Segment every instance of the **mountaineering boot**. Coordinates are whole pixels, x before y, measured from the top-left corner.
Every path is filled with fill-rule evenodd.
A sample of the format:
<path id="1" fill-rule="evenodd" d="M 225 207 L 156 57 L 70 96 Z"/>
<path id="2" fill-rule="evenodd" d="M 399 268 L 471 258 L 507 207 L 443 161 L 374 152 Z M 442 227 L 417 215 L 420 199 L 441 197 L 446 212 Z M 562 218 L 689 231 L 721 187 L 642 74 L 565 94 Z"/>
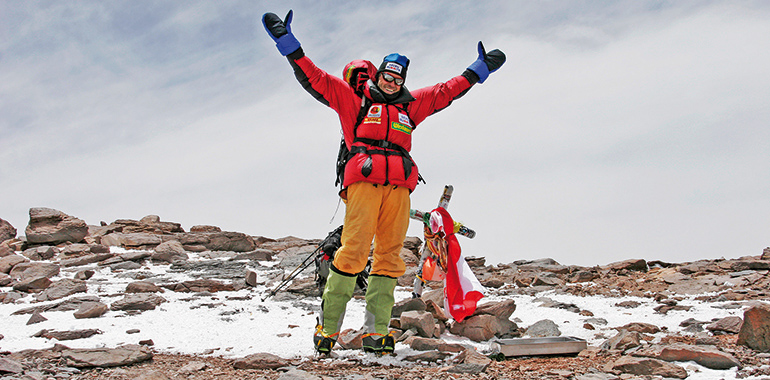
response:
<path id="1" fill-rule="evenodd" d="M 363 349 L 365 352 L 386 353 L 392 353 L 394 349 L 394 339 L 389 333 L 388 329 L 393 306 L 395 301 L 394 296 L 394 290 L 398 279 L 385 276 L 377 275 L 370 275 L 366 295 L 366 312 L 364 326 L 365 332 L 363 340 Z"/>
<path id="2" fill-rule="evenodd" d="M 336 333 L 330 336 L 325 335 L 322 330 L 322 327 L 319 323 L 316 327 L 316 331 L 313 338 L 314 345 L 317 352 L 321 354 L 329 354 L 336 343 L 336 338 L 338 334 Z"/>
<path id="3" fill-rule="evenodd" d="M 389 354 L 393 352 L 395 343 L 392 334 L 383 335 L 375 333 L 365 334 L 362 340 L 362 348 L 364 352 L 370 352 L 378 354 Z"/>
<path id="4" fill-rule="evenodd" d="M 314 337 L 314 345 L 319 353 L 328 354 L 336 342 L 336 338 L 341 328 L 346 308 L 347 303 L 352 297 L 356 283 L 356 276 L 342 273 L 332 266 L 330 271 L 322 297 L 321 310 L 319 320 Z"/>

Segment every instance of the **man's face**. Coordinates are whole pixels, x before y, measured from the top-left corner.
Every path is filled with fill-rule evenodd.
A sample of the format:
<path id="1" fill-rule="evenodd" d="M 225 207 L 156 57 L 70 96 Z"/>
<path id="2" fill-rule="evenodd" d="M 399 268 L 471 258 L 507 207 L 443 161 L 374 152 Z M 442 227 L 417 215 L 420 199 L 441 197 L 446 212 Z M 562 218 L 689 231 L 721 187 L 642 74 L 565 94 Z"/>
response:
<path id="1" fill-rule="evenodd" d="M 388 95 L 392 95 L 398 93 L 401 89 L 402 85 L 395 83 L 399 82 L 403 84 L 403 79 L 400 75 L 388 72 L 383 72 L 378 75 L 378 80 L 377 84 L 380 89 Z"/>

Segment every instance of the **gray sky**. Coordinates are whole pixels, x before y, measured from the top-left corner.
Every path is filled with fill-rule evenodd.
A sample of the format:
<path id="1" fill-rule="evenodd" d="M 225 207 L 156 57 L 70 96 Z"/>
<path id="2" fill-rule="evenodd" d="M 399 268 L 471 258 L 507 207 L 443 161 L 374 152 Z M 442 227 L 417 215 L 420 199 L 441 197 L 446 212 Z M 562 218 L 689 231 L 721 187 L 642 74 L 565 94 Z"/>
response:
<path id="1" fill-rule="evenodd" d="M 398 52 L 411 58 L 407 87 L 415 89 L 457 76 L 476 59 L 475 42 L 505 51 L 509 61 L 496 73 L 445 110 L 427 119 L 415 132 L 413 156 L 427 181 L 411 195 L 414 209 L 433 209 L 445 184 L 453 184 L 456 190 L 448 211 L 479 233 L 474 240 L 460 239 L 466 256 L 485 256 L 489 264 L 550 257 L 564 264 L 595 265 L 633 258 L 679 262 L 760 254 L 770 241 L 770 5 L 763 1 L 499 1 L 476 2 L 400 1 L 385 3 L 346 1 L 262 1 L 0 2 L 0 217 L 9 221 L 23 234 L 31 207 L 53 207 L 93 224 L 154 214 L 188 228 L 202 223 L 260 236 L 320 238 L 343 221 L 344 205 L 330 225 L 338 201 L 333 176 L 340 131 L 336 114 L 310 97 L 299 84 L 261 25 L 261 15 L 269 10 L 282 16 L 294 9 L 292 29 L 307 54 L 320 67 L 336 75 L 352 59 L 368 59 L 378 64 L 387 53 Z M 421 237 L 421 225 L 414 222 L 408 234 Z"/>

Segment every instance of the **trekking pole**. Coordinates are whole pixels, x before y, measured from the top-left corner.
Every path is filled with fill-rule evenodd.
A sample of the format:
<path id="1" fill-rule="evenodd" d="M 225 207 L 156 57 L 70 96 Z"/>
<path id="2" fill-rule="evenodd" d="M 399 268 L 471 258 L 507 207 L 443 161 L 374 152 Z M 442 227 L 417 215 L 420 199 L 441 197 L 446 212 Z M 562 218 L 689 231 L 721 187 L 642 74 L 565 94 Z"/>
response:
<path id="1" fill-rule="evenodd" d="M 336 233 L 342 229 L 342 225 L 336 229 L 328 234 L 327 236 L 310 255 L 291 272 L 287 278 L 286 278 L 264 297 L 260 300 L 263 302 L 268 298 L 274 295 L 289 283 L 292 281 L 312 263 L 314 263 L 316 258 L 317 258 L 318 254 L 327 243 L 334 235 Z"/>

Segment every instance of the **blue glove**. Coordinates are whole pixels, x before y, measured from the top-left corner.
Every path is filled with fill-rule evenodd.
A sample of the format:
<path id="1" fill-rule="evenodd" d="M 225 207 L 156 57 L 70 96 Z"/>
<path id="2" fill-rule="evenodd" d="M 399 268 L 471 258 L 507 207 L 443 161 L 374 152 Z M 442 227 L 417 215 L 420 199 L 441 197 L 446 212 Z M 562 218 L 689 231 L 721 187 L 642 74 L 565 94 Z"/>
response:
<path id="1" fill-rule="evenodd" d="M 294 13 L 291 9 L 284 20 L 281 20 L 275 13 L 264 13 L 262 20 L 263 24 L 270 37 L 274 40 L 279 51 L 284 57 L 297 50 L 301 47 L 300 43 L 294 36 L 291 31 L 290 24 Z"/>
<path id="2" fill-rule="evenodd" d="M 500 68 L 505 62 L 506 58 L 504 53 L 498 49 L 495 49 L 487 53 L 481 41 L 478 42 L 478 51 L 479 55 L 476 61 L 475 61 L 467 68 L 479 76 L 479 83 L 483 83 L 488 78 L 489 74 L 494 72 Z"/>

